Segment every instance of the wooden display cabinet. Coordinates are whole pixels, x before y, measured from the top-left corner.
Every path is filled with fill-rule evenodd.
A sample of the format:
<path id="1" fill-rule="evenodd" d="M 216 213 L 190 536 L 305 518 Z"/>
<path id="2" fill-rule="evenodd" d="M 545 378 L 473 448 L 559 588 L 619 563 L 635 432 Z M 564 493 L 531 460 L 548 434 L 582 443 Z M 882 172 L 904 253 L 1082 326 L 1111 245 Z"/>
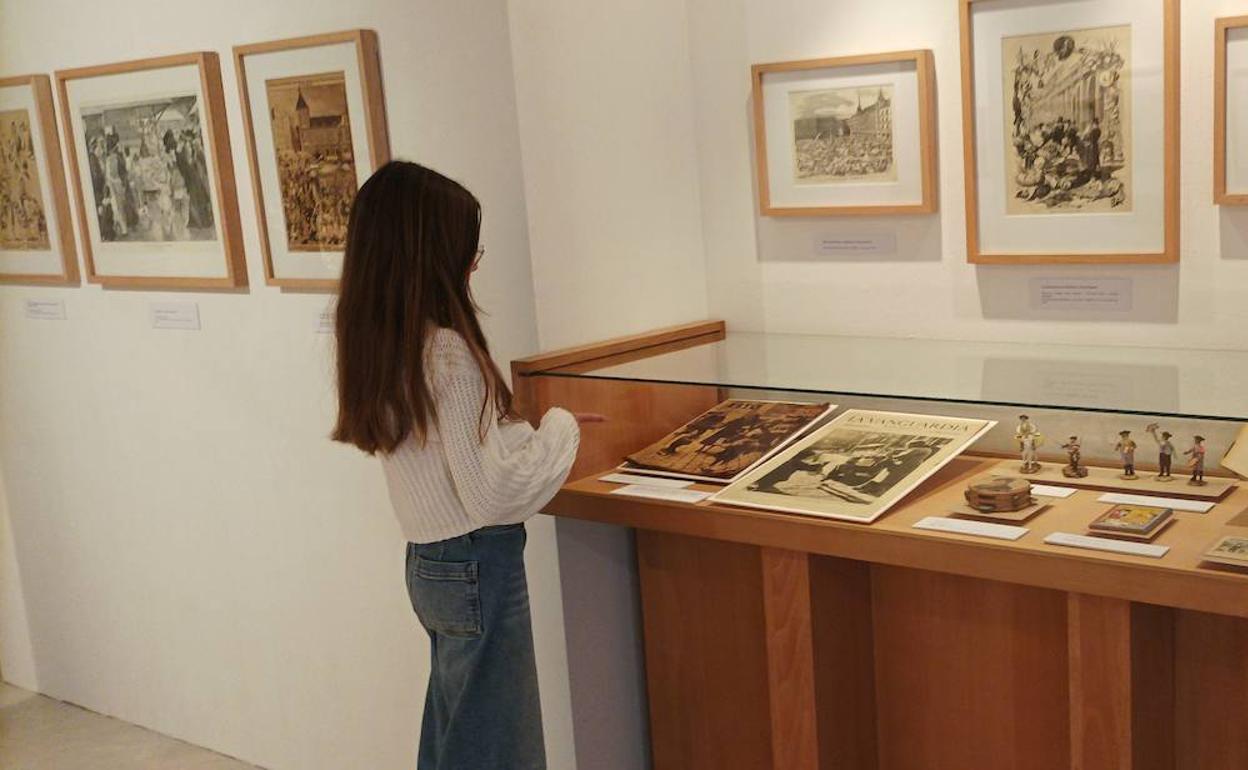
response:
<path id="1" fill-rule="evenodd" d="M 726 391 L 715 385 L 570 376 L 723 340 L 724 323 L 704 322 L 528 358 L 512 363 L 517 402 L 530 420 L 552 405 L 607 415 L 606 423 L 586 425 L 572 478 L 545 512 L 636 529 L 653 763 L 656 770 L 877 770 L 1242 770 L 1248 766 L 1248 732 L 1241 725 L 1248 708 L 1248 575 L 1200 565 L 1200 553 L 1248 503 L 1248 488 L 1236 488 L 1207 515 L 1189 515 L 1159 539 L 1172 549 L 1162 560 L 1077 550 L 1042 543 L 1049 531 L 1080 531 L 1101 507 L 1094 494 L 1080 493 L 1026 524 L 1033 532 L 1015 543 L 916 530 L 912 523 L 958 503 L 968 480 L 992 467 L 999 459 L 968 455 L 951 462 L 873 526 L 703 503 L 688 504 L 607 494 L 616 486 L 596 480 L 627 455 L 720 401 Z"/>

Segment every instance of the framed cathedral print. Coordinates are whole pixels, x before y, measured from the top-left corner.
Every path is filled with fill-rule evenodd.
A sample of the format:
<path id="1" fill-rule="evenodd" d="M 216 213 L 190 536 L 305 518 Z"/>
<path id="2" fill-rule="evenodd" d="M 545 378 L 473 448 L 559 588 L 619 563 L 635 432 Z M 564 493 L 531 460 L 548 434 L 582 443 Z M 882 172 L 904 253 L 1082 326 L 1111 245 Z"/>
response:
<path id="1" fill-rule="evenodd" d="M 1177 261 L 1179 253 L 1179 81 L 1178 0 L 960 0 L 967 250 L 971 263 L 1024 264 L 1063 263 L 1160 263 Z"/>
<path id="2" fill-rule="evenodd" d="M 1215 26 L 1215 60 L 1214 171 L 1215 203 L 1222 205 L 1248 205 L 1248 16 L 1217 19 Z"/>
<path id="3" fill-rule="evenodd" d="M 79 275 L 59 138 L 56 127 L 50 80 L 45 74 L 0 78 L 0 283 L 78 284 Z"/>
<path id="4" fill-rule="evenodd" d="M 234 54 L 243 109 L 267 284 L 285 287 L 335 290 L 341 270 L 347 223 L 354 194 L 374 170 L 390 159 L 376 35 L 372 30 L 353 30 L 235 47 Z"/>
<path id="5" fill-rule="evenodd" d="M 936 154 L 933 59 L 930 50 L 919 50 L 755 65 L 752 69 L 752 99 L 760 213 L 765 216 L 873 215 L 930 213 L 936 210 Z"/>
<path id="6" fill-rule="evenodd" d="M 109 287 L 146 288 L 234 288 L 248 285 L 218 56 L 210 51 L 58 71 L 56 77 L 80 224 L 88 280 Z"/>

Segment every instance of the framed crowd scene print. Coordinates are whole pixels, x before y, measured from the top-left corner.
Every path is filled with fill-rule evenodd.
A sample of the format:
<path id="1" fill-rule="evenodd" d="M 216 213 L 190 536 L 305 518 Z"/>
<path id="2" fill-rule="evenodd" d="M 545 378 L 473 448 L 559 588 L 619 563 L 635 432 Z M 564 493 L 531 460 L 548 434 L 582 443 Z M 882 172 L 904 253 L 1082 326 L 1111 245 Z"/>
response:
<path id="1" fill-rule="evenodd" d="M 1215 112 L 1214 163 L 1215 203 L 1223 205 L 1248 205 L 1248 15 L 1215 20 Z"/>
<path id="2" fill-rule="evenodd" d="M 209 51 L 58 71 L 56 76 L 82 235 L 88 280 L 107 286 L 147 288 L 225 288 L 246 286 L 247 278 L 218 57 Z"/>
<path id="3" fill-rule="evenodd" d="M 752 94 L 760 212 L 765 216 L 862 215 L 929 213 L 936 210 L 936 192 L 934 80 L 931 51 L 919 50 L 755 65 L 752 69 Z"/>
<path id="4" fill-rule="evenodd" d="M 50 79 L 45 74 L 0 78 L 0 283 L 78 284 L 79 276 L 59 139 L 56 127 Z"/>
<path id="5" fill-rule="evenodd" d="M 978 263 L 1152 263 L 1178 260 L 1178 0 L 961 0 L 963 109 L 968 259 Z"/>
<path id="6" fill-rule="evenodd" d="M 389 158 L 389 151 L 376 36 L 371 30 L 354 30 L 240 46 L 234 48 L 267 282 L 273 286 L 334 290 L 340 276 L 351 202 L 359 186 Z"/>

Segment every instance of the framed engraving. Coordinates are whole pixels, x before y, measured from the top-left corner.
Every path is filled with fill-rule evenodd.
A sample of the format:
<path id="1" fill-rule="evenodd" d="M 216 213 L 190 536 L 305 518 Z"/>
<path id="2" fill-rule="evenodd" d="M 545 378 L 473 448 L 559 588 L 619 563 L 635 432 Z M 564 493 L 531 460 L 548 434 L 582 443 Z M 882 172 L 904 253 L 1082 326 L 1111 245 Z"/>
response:
<path id="1" fill-rule="evenodd" d="M 1215 25 L 1215 65 L 1214 72 L 1215 94 L 1214 136 L 1214 201 L 1220 205 L 1248 205 L 1248 16 L 1217 19 Z"/>
<path id="2" fill-rule="evenodd" d="M 1178 260 L 1178 21 L 1176 0 L 961 0 L 964 149 L 968 261 L 976 263 L 1031 264 L 1046 263 L 1158 263 Z"/>
<path id="3" fill-rule="evenodd" d="M 267 283 L 276 286 L 335 290 L 341 270 L 350 207 L 356 191 L 375 169 L 389 160 L 389 152 L 376 35 L 371 29 L 349 31 L 239 46 L 234 49 Z"/>
<path id="4" fill-rule="evenodd" d="M 764 216 L 863 215 L 930 213 L 936 211 L 933 65 L 931 51 L 922 50 L 756 65 L 752 68 L 754 127 L 760 210 Z"/>
<path id="5" fill-rule="evenodd" d="M 107 286 L 139 288 L 234 288 L 248 285 L 218 57 L 209 51 L 59 71 L 56 77 L 79 216 L 88 281 Z"/>
<path id="6" fill-rule="evenodd" d="M 0 283 L 79 284 L 79 275 L 59 138 L 56 126 L 50 80 L 45 74 L 0 78 Z"/>

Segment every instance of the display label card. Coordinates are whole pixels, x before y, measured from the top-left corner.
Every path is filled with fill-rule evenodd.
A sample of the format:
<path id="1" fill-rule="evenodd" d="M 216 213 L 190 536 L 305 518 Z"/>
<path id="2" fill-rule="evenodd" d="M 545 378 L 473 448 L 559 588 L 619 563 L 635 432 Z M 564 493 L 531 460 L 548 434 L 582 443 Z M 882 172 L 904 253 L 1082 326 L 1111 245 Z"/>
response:
<path id="1" fill-rule="evenodd" d="M 638 497 L 668 500 L 687 503 L 696 503 L 710 497 L 711 493 L 688 489 L 673 489 L 643 485 L 629 485 L 612 490 L 611 494 L 615 494 Z"/>
<path id="2" fill-rule="evenodd" d="M 614 473 L 599 477 L 599 481 L 618 484 L 646 486 L 673 489 L 682 489 L 692 486 L 694 482 L 676 479 L 658 478 L 626 473 Z"/>
<path id="3" fill-rule="evenodd" d="M 1140 543 L 1059 532 L 1055 532 L 1045 537 L 1044 542 L 1048 544 L 1142 556 L 1153 558 L 1160 558 L 1166 555 L 1171 548 L 1167 546 Z"/>
<path id="4" fill-rule="evenodd" d="M 877 233 L 875 234 L 828 234 L 817 236 L 814 242 L 815 255 L 822 256 L 871 255 L 889 256 L 897 254 L 897 239 L 895 233 Z"/>
<path id="5" fill-rule="evenodd" d="M 149 312 L 152 328 L 162 329 L 201 330 L 198 304 L 194 302 L 152 302 L 149 306 Z"/>
<path id="6" fill-rule="evenodd" d="M 1060 278 L 1033 278 L 1030 282 L 1030 303 L 1033 310 L 1116 312 L 1129 312 L 1133 305 L 1133 279 L 1121 277 Z"/>
<path id="7" fill-rule="evenodd" d="M 917 529 L 938 531 L 1013 541 L 1018 540 L 1029 532 L 1028 528 L 1013 526 L 940 517 L 927 517 L 911 525 Z"/>
<path id="8" fill-rule="evenodd" d="M 1031 490 L 1033 495 L 1040 496 L 1064 499 L 1073 495 L 1078 490 L 1071 488 L 1040 484 L 1033 484 Z"/>
<path id="9" fill-rule="evenodd" d="M 63 299 L 26 299 L 25 304 L 25 315 L 28 319 L 41 320 L 67 320 L 65 303 Z"/>
<path id="10" fill-rule="evenodd" d="M 1187 499 L 1117 493 L 1107 493 L 1098 497 L 1098 501 L 1107 503 L 1116 504 L 1138 505 L 1171 508 L 1177 511 L 1183 511 L 1201 513 L 1207 513 L 1217 504 L 1213 502 L 1191 500 Z"/>
<path id="11" fill-rule="evenodd" d="M 320 311 L 317 315 L 315 329 L 316 333 L 321 334 L 333 334 L 335 331 L 335 311 L 332 309 L 326 309 Z"/>

